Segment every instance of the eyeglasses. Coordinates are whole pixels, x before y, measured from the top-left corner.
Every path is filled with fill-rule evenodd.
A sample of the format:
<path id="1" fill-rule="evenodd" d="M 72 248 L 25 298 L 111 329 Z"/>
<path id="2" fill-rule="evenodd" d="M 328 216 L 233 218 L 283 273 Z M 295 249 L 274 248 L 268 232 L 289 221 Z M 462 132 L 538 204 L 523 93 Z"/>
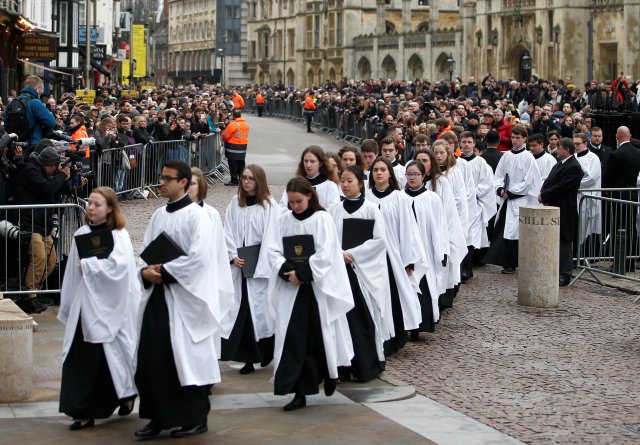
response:
<path id="1" fill-rule="evenodd" d="M 256 180 L 255 177 L 246 176 L 242 176 L 241 180 L 243 181 L 254 182 Z"/>
<path id="2" fill-rule="evenodd" d="M 169 181 L 176 180 L 180 180 L 181 178 L 170 176 L 164 175 L 160 175 L 159 177 L 160 181 L 171 182 Z"/>
<path id="3" fill-rule="evenodd" d="M 422 174 L 418 172 L 413 172 L 415 173 L 406 173 L 406 177 L 413 178 L 419 177 L 423 175 Z"/>

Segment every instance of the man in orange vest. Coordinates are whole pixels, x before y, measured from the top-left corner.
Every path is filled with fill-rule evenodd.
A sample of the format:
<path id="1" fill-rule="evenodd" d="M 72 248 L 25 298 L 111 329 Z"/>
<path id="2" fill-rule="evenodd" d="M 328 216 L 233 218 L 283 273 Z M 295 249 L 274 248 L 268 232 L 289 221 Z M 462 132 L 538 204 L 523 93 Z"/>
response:
<path id="1" fill-rule="evenodd" d="M 256 95 L 255 102 L 258 115 L 258 117 L 262 117 L 262 114 L 264 110 L 265 100 L 260 91 Z"/>
<path id="2" fill-rule="evenodd" d="M 245 166 L 245 161 L 248 142 L 249 127 L 246 121 L 242 117 L 240 109 L 233 109 L 233 119 L 228 125 L 222 134 L 222 138 L 225 143 L 225 156 L 227 157 L 231 178 L 229 182 L 224 185 L 228 186 L 238 186 L 240 177 Z"/>
<path id="3" fill-rule="evenodd" d="M 316 107 L 314 99 L 314 92 L 310 91 L 307 96 L 304 103 L 303 108 L 303 112 L 306 118 L 307 122 L 307 132 L 312 134 L 311 124 L 313 117 L 315 113 Z"/>
<path id="4" fill-rule="evenodd" d="M 243 109 L 245 105 L 245 103 L 243 97 L 239 94 L 237 90 L 233 90 L 233 95 L 232 100 L 234 107 L 234 109 Z"/>

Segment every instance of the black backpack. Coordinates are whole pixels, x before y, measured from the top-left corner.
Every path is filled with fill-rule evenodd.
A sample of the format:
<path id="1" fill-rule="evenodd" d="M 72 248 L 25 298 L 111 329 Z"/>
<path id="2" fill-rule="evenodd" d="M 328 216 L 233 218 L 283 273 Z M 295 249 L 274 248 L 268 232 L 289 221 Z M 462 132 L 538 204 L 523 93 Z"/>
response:
<path id="1" fill-rule="evenodd" d="M 5 107 L 4 114 L 4 125 L 6 133 L 13 133 L 17 134 L 20 142 L 29 142 L 31 138 L 32 130 L 29 125 L 27 114 L 27 104 L 30 98 L 20 97 L 16 97 Z"/>

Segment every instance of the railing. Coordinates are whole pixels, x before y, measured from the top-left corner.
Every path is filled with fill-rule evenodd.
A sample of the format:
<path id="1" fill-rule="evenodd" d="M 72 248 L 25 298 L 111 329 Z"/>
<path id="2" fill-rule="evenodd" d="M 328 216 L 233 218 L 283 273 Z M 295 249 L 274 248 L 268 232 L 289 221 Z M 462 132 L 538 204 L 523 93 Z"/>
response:
<path id="1" fill-rule="evenodd" d="M 164 161 L 169 160 L 181 160 L 192 166 L 202 169 L 209 182 L 223 181 L 223 174 L 229 171 L 223 160 L 223 152 L 219 132 L 194 140 L 155 141 L 145 145 L 139 144 L 105 150 L 97 158 L 97 177 L 96 186 L 108 186 L 114 189 L 117 195 L 139 196 L 146 199 L 149 192 L 153 192 L 153 188 L 159 186 L 159 179 Z"/>
<path id="2" fill-rule="evenodd" d="M 0 206 L 0 246 L 2 262 L 0 266 L 0 288 L 5 296 L 25 296 L 29 294 L 53 294 L 60 291 L 65 264 L 70 251 L 75 231 L 84 224 L 85 209 L 78 204 L 52 204 L 50 205 L 24 205 Z"/>
<path id="3" fill-rule="evenodd" d="M 587 271 L 599 284 L 604 284 L 597 274 L 640 282 L 640 239 L 638 235 L 640 227 L 639 211 L 640 205 L 638 201 L 640 189 L 636 188 L 617 188 L 613 189 L 591 189 L 581 190 L 579 198 L 579 226 L 577 236 L 577 275 L 572 281 L 572 285 Z"/>
<path id="4" fill-rule="evenodd" d="M 362 116 L 357 110 L 343 109 L 318 101 L 316 111 L 313 117 L 312 126 L 315 130 L 331 135 L 355 145 L 359 145 L 364 139 L 373 138 L 377 131 L 383 129 L 378 120 Z M 295 122 L 305 122 L 303 115 L 303 104 L 298 101 L 287 100 L 280 98 L 265 98 L 264 115 L 278 118 L 291 120 Z M 254 112 L 256 107 L 254 100 L 250 98 L 245 101 L 247 110 Z"/>

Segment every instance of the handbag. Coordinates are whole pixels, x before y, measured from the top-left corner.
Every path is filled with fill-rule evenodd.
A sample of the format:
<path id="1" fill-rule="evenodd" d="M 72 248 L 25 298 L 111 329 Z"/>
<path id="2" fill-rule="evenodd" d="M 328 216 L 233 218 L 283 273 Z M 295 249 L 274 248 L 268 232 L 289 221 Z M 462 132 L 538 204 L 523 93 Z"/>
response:
<path id="1" fill-rule="evenodd" d="M 128 156 L 124 150 L 121 150 L 120 153 L 121 154 L 120 169 L 126 170 L 130 170 L 131 169 L 131 165 Z"/>
<path id="2" fill-rule="evenodd" d="M 130 168 L 133 169 L 137 168 L 138 166 L 138 161 L 135 155 L 129 155 L 129 160 Z"/>

